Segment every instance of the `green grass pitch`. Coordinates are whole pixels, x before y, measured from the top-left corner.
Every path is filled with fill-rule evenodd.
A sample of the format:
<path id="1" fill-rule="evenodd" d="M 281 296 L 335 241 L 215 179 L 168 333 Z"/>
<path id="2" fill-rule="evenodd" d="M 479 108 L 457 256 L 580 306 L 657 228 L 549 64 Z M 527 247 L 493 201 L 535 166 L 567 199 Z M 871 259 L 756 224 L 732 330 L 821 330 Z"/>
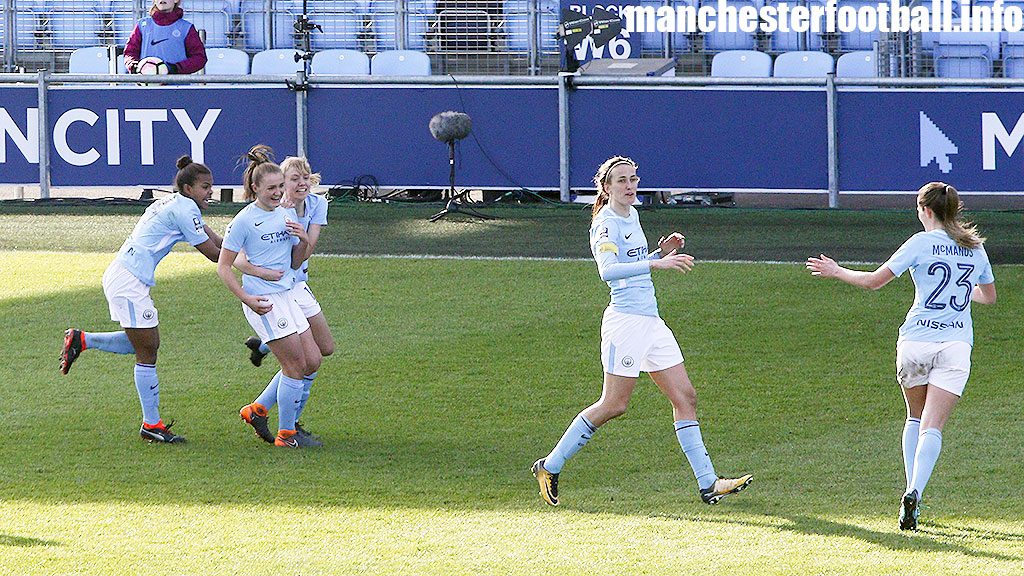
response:
<path id="1" fill-rule="evenodd" d="M 287 451 L 263 445 L 236 416 L 278 368 L 273 359 L 254 369 L 241 342 L 250 333 L 237 300 L 222 287 L 211 264 L 193 251 L 179 249 L 160 266 L 153 294 L 161 314 L 161 411 L 190 441 L 184 446 L 150 445 L 138 439 L 140 411 L 131 376 L 132 358 L 87 350 L 65 377 L 56 371 L 61 333 L 66 326 L 112 331 L 99 278 L 136 216 L 130 214 L 57 216 L 0 215 L 0 366 L 0 574 L 693 574 L 1020 574 L 1024 565 L 1024 500 L 1018 487 L 1024 402 L 1021 319 L 1024 267 L 997 265 L 998 304 L 973 308 L 977 338 L 971 383 L 945 431 L 943 452 L 925 498 L 920 532 L 900 533 L 895 523 L 903 480 L 899 444 L 904 412 L 892 370 L 896 332 L 914 292 L 907 276 L 876 293 L 811 278 L 800 265 L 702 263 L 689 275 L 655 274 L 661 313 L 677 336 L 698 393 L 698 412 L 707 446 L 720 473 L 755 472 L 752 488 L 713 507 L 703 506 L 673 432 L 670 405 L 644 376 L 627 414 L 602 428 L 562 472 L 562 507 L 550 509 L 540 500 L 528 466 L 550 449 L 574 415 L 600 395 L 599 322 L 608 295 L 591 262 L 338 258 L 314 258 L 313 286 L 336 335 L 338 351 L 324 362 L 304 420 L 327 444 L 320 450 Z M 428 228 L 403 219 L 410 232 L 366 241 L 346 228 L 346 210 L 335 210 L 323 244 L 339 252 L 417 253 L 442 250 Z M 514 234 L 515 221 L 492 225 L 443 224 L 484 247 Z M 530 235 L 537 243 L 577 241 L 546 227 Z M 700 221 L 684 228 L 699 258 Z M 362 226 L 379 213 L 354 207 L 351 218 Z M 901 239 L 885 237 L 876 249 L 892 251 Z M 1012 246 L 1014 215 L 1007 215 L 1004 236 Z M 819 237 L 796 235 L 801 248 Z M 724 233 L 706 247 L 728 244 Z M 786 245 L 777 233 L 764 242 Z M 646 225 L 651 237 L 663 227 Z"/>

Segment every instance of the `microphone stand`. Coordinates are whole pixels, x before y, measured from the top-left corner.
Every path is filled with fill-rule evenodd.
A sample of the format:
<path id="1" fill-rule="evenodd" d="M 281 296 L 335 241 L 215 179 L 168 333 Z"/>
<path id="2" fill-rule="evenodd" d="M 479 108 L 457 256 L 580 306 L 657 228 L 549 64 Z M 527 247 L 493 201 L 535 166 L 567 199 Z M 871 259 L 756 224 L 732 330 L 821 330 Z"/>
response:
<path id="1" fill-rule="evenodd" d="M 444 209 L 429 218 L 429 222 L 434 222 L 451 213 L 460 213 L 485 220 L 497 219 L 496 216 L 482 214 L 473 208 L 468 197 L 469 190 L 457 192 L 455 186 L 455 139 L 447 141 L 449 149 L 449 163 L 450 167 L 449 176 L 449 188 L 446 192 L 449 199 Z"/>

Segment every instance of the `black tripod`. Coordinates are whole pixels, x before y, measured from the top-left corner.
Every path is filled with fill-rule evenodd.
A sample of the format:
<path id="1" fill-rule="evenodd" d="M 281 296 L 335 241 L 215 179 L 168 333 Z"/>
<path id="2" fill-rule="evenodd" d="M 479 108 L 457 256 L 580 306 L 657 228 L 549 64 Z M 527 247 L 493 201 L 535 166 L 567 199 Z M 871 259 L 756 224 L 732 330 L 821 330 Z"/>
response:
<path id="1" fill-rule="evenodd" d="M 294 57 L 297 63 L 302 61 L 307 78 L 310 72 L 310 64 L 313 56 L 313 52 L 311 48 L 311 34 L 315 29 L 322 33 L 324 29 L 319 25 L 314 23 L 308 17 L 307 0 L 303 0 L 302 14 L 296 18 L 296 21 L 293 26 L 295 33 L 301 35 L 301 50 L 297 51 Z"/>
<path id="2" fill-rule="evenodd" d="M 445 208 L 436 214 L 429 218 L 429 222 L 434 222 L 451 213 L 460 213 L 485 220 L 497 219 L 496 216 L 482 214 L 472 207 L 471 202 L 468 197 L 468 190 L 464 190 L 460 192 L 456 191 L 455 184 L 455 139 L 447 140 L 449 151 L 449 163 L 450 167 L 449 180 L 449 188 L 445 191 L 445 195 L 449 198 Z"/>

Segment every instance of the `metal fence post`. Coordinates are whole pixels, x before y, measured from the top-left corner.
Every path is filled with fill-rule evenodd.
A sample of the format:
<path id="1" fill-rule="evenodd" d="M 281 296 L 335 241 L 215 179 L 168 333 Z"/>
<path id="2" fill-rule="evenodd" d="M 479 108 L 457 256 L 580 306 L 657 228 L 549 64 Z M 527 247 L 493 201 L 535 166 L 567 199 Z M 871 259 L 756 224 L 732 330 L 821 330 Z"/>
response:
<path id="1" fill-rule="evenodd" d="M 307 132 L 308 134 L 307 80 L 306 75 L 304 70 L 298 70 L 297 75 L 296 106 L 297 157 L 308 157 L 308 143 Z"/>
<path id="2" fill-rule="evenodd" d="M 567 203 L 571 201 L 569 172 L 570 166 L 569 103 L 569 83 L 574 74 L 561 71 L 558 76 L 558 110 L 559 142 L 559 174 L 560 202 Z"/>
<path id="3" fill-rule="evenodd" d="M 406 0 L 396 0 L 396 25 L 395 30 L 396 40 L 396 48 L 399 50 L 405 50 L 407 46 L 407 32 L 408 28 L 407 24 L 408 8 Z"/>
<path id="4" fill-rule="evenodd" d="M 829 208 L 839 208 L 839 177 L 837 105 L 837 93 L 834 73 L 829 73 L 826 77 L 826 106 L 828 141 L 828 190 Z"/>
<path id="5" fill-rule="evenodd" d="M 50 177 L 48 124 L 47 103 L 48 79 L 49 71 L 44 69 L 38 72 L 38 147 L 40 199 L 50 199 Z"/>
<path id="6" fill-rule="evenodd" d="M 4 0 L 3 10 L 4 14 L 4 40 L 2 48 L 4 53 L 4 60 L 2 64 L 2 70 L 6 72 L 14 72 L 14 53 L 16 26 L 16 14 L 14 4 L 16 0 Z"/>
<path id="7" fill-rule="evenodd" d="M 528 74 L 532 76 L 538 75 L 540 66 L 539 41 L 539 27 L 538 23 L 539 17 L 539 11 L 538 0 L 529 0 L 527 17 L 528 23 Z"/>

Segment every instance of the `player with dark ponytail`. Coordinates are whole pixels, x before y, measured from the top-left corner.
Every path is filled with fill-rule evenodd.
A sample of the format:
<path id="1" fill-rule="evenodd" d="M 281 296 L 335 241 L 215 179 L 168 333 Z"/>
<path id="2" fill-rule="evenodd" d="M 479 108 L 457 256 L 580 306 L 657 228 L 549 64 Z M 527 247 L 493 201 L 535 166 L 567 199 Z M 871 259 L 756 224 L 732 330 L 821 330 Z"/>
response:
<path id="1" fill-rule="evenodd" d="M 158 314 L 150 294 L 150 288 L 155 284 L 154 270 L 177 242 L 188 242 L 210 260 L 216 262 L 219 256 L 222 240 L 202 219 L 201 210 L 206 209 L 213 190 L 212 174 L 205 165 L 193 162 L 189 156 L 182 156 L 176 163 L 178 171 L 174 179 L 175 193 L 159 200 L 149 206 L 103 276 L 103 290 L 109 305 L 111 319 L 121 324 L 123 331 L 102 333 L 91 333 L 72 328 L 66 331 L 60 359 L 60 372 L 67 374 L 72 364 L 85 349 L 95 349 L 118 354 L 135 354 L 134 378 L 143 411 L 143 422 L 140 432 L 142 438 L 152 442 L 175 443 L 185 442 L 185 438 L 170 431 L 171 424 L 164 424 L 159 415 L 159 383 L 156 371 L 157 354 L 159 346 Z"/>

